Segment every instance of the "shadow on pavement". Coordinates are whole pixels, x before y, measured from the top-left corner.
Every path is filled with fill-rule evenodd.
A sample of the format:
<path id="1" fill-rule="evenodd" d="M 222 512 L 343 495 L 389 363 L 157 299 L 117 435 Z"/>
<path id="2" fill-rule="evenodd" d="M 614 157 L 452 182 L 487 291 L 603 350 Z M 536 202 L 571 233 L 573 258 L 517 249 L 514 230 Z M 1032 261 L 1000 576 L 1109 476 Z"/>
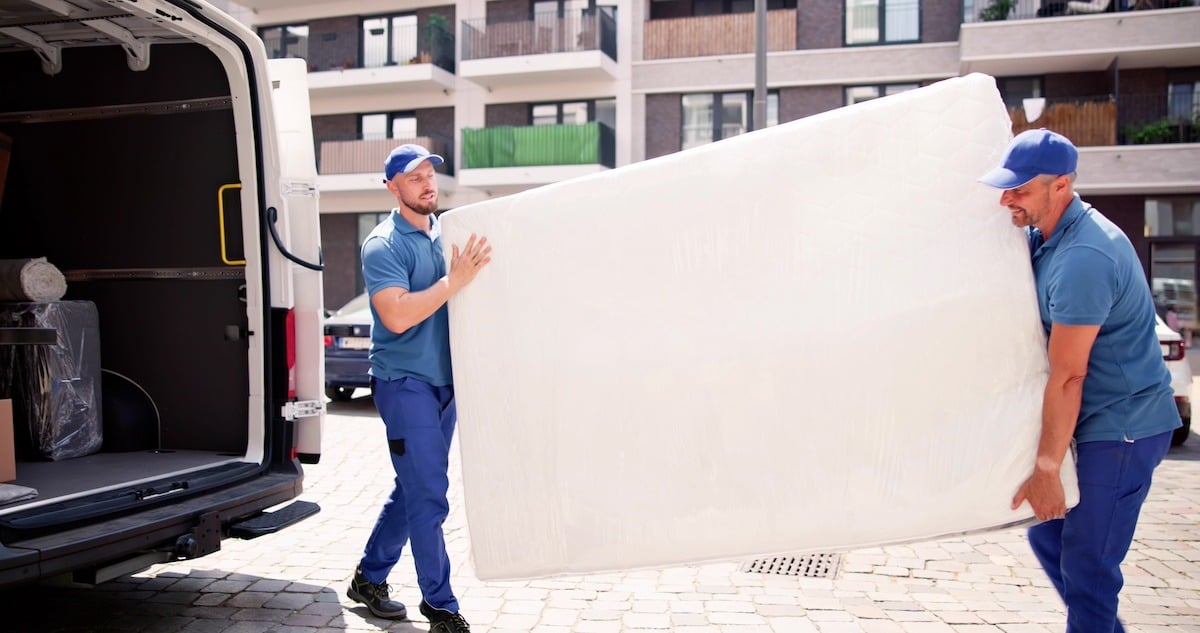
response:
<path id="1" fill-rule="evenodd" d="M 333 631 L 373 629 L 403 632 L 428 631 L 407 621 L 397 622 L 373 617 L 364 606 L 348 607 L 341 602 L 337 588 L 214 570 L 193 570 L 190 574 L 166 571 L 153 576 L 125 576 L 92 588 L 45 585 L 22 587 L 0 592 L 1 631 L 5 633 L 90 633 L 100 631 L 119 631 L 131 633 L 160 633 L 195 631 L 218 633 L 225 630 L 262 632 L 308 630 Z"/>
<path id="2" fill-rule="evenodd" d="M 349 401 L 334 401 L 330 400 L 326 402 L 327 413 L 355 417 L 379 417 L 370 390 L 360 389 L 355 392 L 356 397 Z"/>

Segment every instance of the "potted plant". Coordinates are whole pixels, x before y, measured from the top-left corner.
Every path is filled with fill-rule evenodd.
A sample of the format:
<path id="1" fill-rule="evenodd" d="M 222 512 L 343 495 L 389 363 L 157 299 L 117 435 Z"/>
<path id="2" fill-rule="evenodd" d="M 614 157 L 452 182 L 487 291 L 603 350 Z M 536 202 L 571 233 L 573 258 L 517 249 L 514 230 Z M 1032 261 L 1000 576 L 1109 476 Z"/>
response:
<path id="1" fill-rule="evenodd" d="M 454 35 L 447 18 L 442 13 L 432 13 L 427 19 L 424 29 L 424 46 L 432 62 L 443 68 L 452 69 L 454 60 Z"/>
<path id="2" fill-rule="evenodd" d="M 981 10 L 979 16 L 982 21 L 993 21 L 1006 20 L 1015 7 L 1017 0 L 993 0 L 990 4 Z"/>

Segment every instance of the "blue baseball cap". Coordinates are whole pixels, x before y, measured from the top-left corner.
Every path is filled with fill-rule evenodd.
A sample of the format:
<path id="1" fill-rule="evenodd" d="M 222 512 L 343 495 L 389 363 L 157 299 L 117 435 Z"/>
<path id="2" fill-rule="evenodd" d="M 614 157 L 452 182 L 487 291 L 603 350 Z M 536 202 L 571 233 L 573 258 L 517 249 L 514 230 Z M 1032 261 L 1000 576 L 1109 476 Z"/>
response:
<path id="1" fill-rule="evenodd" d="M 999 189 L 1013 189 L 1029 182 L 1041 174 L 1057 176 L 1074 173 L 1077 165 L 1078 151 L 1068 138 L 1044 128 L 1024 131 L 1015 137 L 1006 151 L 1001 165 L 982 176 L 978 181 Z"/>
<path id="2" fill-rule="evenodd" d="M 384 183 L 390 182 L 397 173 L 408 173 L 419 165 L 422 161 L 429 160 L 434 167 L 444 164 L 444 160 L 440 155 L 432 154 L 425 147 L 414 144 L 405 144 L 397 147 L 390 153 L 385 161 L 385 176 Z"/>

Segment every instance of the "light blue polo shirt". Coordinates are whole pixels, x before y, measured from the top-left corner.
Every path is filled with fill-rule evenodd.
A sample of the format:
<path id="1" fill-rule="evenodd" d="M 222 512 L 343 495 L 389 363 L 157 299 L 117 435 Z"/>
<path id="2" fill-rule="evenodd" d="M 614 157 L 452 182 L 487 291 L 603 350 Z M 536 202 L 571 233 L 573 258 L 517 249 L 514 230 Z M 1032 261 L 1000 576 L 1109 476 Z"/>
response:
<path id="1" fill-rule="evenodd" d="M 426 290 L 446 274 L 446 265 L 442 252 L 439 221 L 432 215 L 429 233 L 412 226 L 395 208 L 389 217 L 372 230 L 363 243 L 361 250 L 365 285 L 370 296 L 385 288 L 399 286 L 411 292 Z M 369 355 L 371 364 L 370 375 L 378 379 L 394 380 L 406 377 L 415 377 L 434 386 L 452 385 L 452 376 L 448 329 L 448 308 L 444 304 L 429 318 L 401 333 L 392 332 L 384 327 L 372 303 L 371 312 L 373 318 L 372 343 Z"/>
<path id="2" fill-rule="evenodd" d="M 1077 442 L 1136 440 L 1170 431 L 1181 425 L 1167 369 L 1155 330 L 1155 314 L 1152 297 L 1139 259 L 1128 237 L 1118 227 L 1075 195 L 1046 243 L 1039 229 L 1028 230 L 1041 320 L 1048 334 L 1052 323 L 1102 326 L 1091 351 L 1082 396 L 1082 404 L 1074 436 Z"/>

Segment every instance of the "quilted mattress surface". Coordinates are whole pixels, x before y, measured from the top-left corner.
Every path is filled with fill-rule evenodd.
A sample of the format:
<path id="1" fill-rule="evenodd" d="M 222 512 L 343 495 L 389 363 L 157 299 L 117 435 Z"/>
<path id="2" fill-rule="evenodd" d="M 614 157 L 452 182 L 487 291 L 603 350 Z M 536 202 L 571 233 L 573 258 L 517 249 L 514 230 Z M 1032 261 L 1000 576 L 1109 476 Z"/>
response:
<path id="1" fill-rule="evenodd" d="M 974 180 L 997 163 L 1011 135 L 1011 124 L 991 76 L 969 75 L 621 168 L 451 210 L 442 216 L 443 244 L 464 244 L 471 233 L 486 235 L 494 247 L 493 263 L 449 303 L 465 499 L 475 573 L 482 579 L 523 578 L 856 547 L 996 528 L 1032 518 L 1028 505 L 1011 511 L 1011 498 L 1034 464 L 1047 364 L 1025 240 L 998 203 L 998 193 Z M 1074 504 L 1074 467 L 1067 463 L 1062 476 Z"/>

